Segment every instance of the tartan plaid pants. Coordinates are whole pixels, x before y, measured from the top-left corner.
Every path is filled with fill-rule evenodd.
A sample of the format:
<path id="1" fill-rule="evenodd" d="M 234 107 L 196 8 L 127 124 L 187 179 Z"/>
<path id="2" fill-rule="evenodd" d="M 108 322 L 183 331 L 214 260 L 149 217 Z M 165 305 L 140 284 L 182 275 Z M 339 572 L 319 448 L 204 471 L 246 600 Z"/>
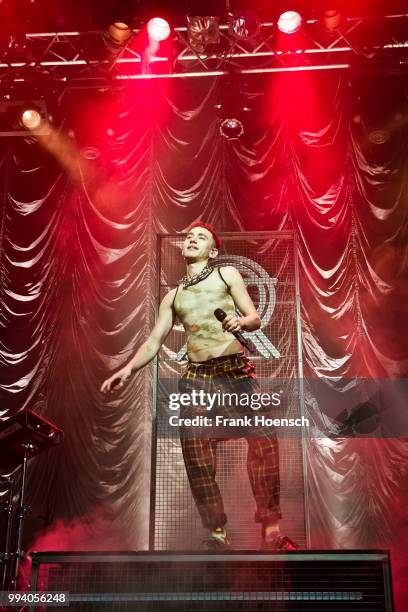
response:
<path id="1" fill-rule="evenodd" d="M 204 527 L 212 529 L 224 526 L 227 521 L 222 498 L 216 479 L 216 452 L 218 442 L 237 436 L 219 437 L 207 437 L 199 430 L 200 435 L 196 435 L 194 429 L 181 427 L 180 434 L 183 457 L 192 493 Z M 245 437 L 248 445 L 247 460 L 247 470 L 256 505 L 255 521 L 266 525 L 276 522 L 281 516 L 279 503 L 280 493 L 279 464 L 279 450 L 276 435 L 273 430 L 263 428 L 247 437 L 242 434 L 238 437 Z M 216 358 L 203 363 L 190 362 L 179 383 L 179 393 L 188 393 L 193 390 L 214 393 L 218 391 L 225 393 L 260 393 L 260 388 L 255 376 L 253 364 L 242 353 Z M 239 406 L 222 406 L 222 415 L 231 418 L 243 417 L 243 408 Z M 203 413 L 203 408 L 190 406 L 181 410 L 181 417 L 193 417 Z M 245 413 L 250 412 L 246 406 Z"/>

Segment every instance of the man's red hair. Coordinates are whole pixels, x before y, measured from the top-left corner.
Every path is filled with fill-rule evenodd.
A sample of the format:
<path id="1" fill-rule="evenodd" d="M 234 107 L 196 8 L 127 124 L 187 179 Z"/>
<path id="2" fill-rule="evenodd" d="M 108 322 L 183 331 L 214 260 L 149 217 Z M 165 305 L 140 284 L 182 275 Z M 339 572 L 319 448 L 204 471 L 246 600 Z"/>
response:
<path id="1" fill-rule="evenodd" d="M 188 228 L 188 231 L 196 227 L 202 227 L 208 230 L 211 234 L 214 240 L 216 248 L 219 249 L 221 246 L 221 241 L 216 232 L 215 227 L 210 224 L 204 222 L 200 220 L 193 222 Z"/>

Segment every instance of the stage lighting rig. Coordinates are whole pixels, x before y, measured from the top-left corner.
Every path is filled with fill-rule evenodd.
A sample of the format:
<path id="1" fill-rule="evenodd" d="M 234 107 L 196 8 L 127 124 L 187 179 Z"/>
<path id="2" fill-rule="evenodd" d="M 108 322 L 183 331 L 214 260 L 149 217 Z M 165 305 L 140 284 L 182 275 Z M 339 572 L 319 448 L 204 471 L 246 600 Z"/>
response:
<path id="1" fill-rule="evenodd" d="M 161 62 L 161 66 L 168 66 L 168 58 L 165 56 L 169 55 L 169 47 L 159 55 L 159 50 L 162 44 L 166 45 L 171 33 L 170 25 L 166 19 L 159 17 L 151 17 L 146 24 L 146 30 L 148 43 L 142 52 L 142 73 L 146 75 L 151 74 L 153 62 L 156 62 L 156 67 L 158 66 L 157 62 Z"/>
<path id="2" fill-rule="evenodd" d="M 241 120 L 234 117 L 230 117 L 232 118 L 227 118 L 221 121 L 220 126 L 220 134 L 225 138 L 229 140 L 234 140 L 238 139 L 244 132 L 244 126 Z"/>
<path id="3" fill-rule="evenodd" d="M 106 48 L 111 56 L 117 56 L 127 44 L 130 40 L 132 36 L 132 30 L 129 25 L 123 22 L 115 22 L 110 25 L 105 33 L 104 39 Z"/>
<path id="4" fill-rule="evenodd" d="M 323 11 L 321 19 L 321 22 L 325 30 L 329 32 L 336 32 L 341 24 L 342 20 L 342 15 L 337 9 L 333 8 L 334 9 L 328 9 Z"/>
<path id="5" fill-rule="evenodd" d="M 234 140 L 238 139 L 244 134 L 245 128 L 245 118 L 251 111 L 251 107 L 248 100 L 249 96 L 247 89 L 247 85 L 240 76 L 231 71 L 227 77 L 220 82 L 219 102 L 214 107 L 217 111 L 219 119 L 219 131 L 221 136 L 228 140 Z"/>
<path id="6" fill-rule="evenodd" d="M 162 42 L 167 39 L 170 35 L 171 30 L 168 22 L 164 19 L 160 17 L 154 17 L 149 20 L 147 24 L 147 30 L 149 38 L 154 41 L 158 42 Z"/>
<path id="7" fill-rule="evenodd" d="M 299 31 L 302 25 L 302 16 L 296 11 L 291 10 L 283 12 L 279 17 L 277 23 L 279 31 L 283 33 L 289 35 L 294 34 Z"/>
<path id="8" fill-rule="evenodd" d="M 28 108 L 23 111 L 21 115 L 21 124 L 25 127 L 31 130 L 37 129 L 40 125 L 42 120 L 41 113 L 35 108 Z"/>
<path id="9" fill-rule="evenodd" d="M 195 16 L 193 17 L 187 16 L 187 30 L 188 40 L 192 49 L 198 53 L 204 53 L 209 45 L 214 44 L 218 44 L 220 40 L 219 21 L 219 16 Z"/>
<path id="10" fill-rule="evenodd" d="M 0 136 L 7 137 L 21 136 L 26 137 L 31 135 L 34 130 L 40 135 L 44 135 L 48 133 L 48 128 L 49 118 L 46 104 L 44 100 L 26 101 L 8 100 L 0 101 Z"/>
<path id="11" fill-rule="evenodd" d="M 107 31 L 107 35 L 112 42 L 119 47 L 124 46 L 128 42 L 132 35 L 132 31 L 129 25 L 125 23 L 121 22 L 113 22 L 109 27 Z"/>
<path id="12" fill-rule="evenodd" d="M 85 159 L 89 161 L 93 161 L 97 159 L 101 156 L 101 150 L 96 146 L 91 145 L 87 145 L 80 148 L 80 155 Z"/>
<path id="13" fill-rule="evenodd" d="M 255 13 L 251 11 L 235 11 L 228 14 L 228 27 L 230 35 L 241 40 L 249 40 L 255 37 L 259 34 L 261 25 L 259 19 Z"/>

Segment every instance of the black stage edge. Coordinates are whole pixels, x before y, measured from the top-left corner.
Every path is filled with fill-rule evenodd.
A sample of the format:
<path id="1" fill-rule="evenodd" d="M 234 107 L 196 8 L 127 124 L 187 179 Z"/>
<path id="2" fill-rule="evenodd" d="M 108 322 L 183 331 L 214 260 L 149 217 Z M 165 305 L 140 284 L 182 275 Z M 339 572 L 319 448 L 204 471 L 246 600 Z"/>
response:
<path id="1" fill-rule="evenodd" d="M 236 551 L 227 553 L 199 552 L 46 552 L 32 553 L 31 591 L 69 591 L 69 610 L 92 612 L 110 610 L 124 612 L 190 612 L 315 611 L 319 612 L 338 611 L 392 612 L 393 606 L 389 552 L 384 550 L 343 551 L 303 551 L 267 553 L 250 551 Z M 62 609 L 52 606 L 30 605 L 30 612 Z"/>

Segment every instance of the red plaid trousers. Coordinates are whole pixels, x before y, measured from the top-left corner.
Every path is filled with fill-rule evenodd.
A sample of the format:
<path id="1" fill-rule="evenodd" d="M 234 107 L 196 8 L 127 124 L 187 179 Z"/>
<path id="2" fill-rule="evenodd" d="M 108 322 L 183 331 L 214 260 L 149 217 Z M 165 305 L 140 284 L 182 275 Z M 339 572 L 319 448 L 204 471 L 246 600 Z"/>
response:
<path id="1" fill-rule="evenodd" d="M 216 457 L 217 443 L 227 438 L 206 437 L 201 433 L 195 436 L 194 429 L 181 428 L 181 444 L 186 469 L 192 493 L 204 526 L 211 529 L 224 526 L 227 520 L 219 487 L 216 481 Z M 248 445 L 247 460 L 247 471 L 257 507 L 254 520 L 265 525 L 276 522 L 281 516 L 280 506 L 279 451 L 276 435 L 273 430 L 263 428 L 255 435 L 245 437 Z M 179 383 L 179 392 L 186 393 L 203 390 L 207 393 L 215 393 L 220 390 L 224 393 L 260 393 L 260 388 L 256 378 L 253 365 L 243 353 L 211 359 L 203 363 L 190 362 Z M 230 406 L 221 408 L 224 416 L 235 418 L 243 416 L 242 407 Z M 201 407 L 190 406 L 181 410 L 181 417 L 193 417 L 204 412 Z"/>

